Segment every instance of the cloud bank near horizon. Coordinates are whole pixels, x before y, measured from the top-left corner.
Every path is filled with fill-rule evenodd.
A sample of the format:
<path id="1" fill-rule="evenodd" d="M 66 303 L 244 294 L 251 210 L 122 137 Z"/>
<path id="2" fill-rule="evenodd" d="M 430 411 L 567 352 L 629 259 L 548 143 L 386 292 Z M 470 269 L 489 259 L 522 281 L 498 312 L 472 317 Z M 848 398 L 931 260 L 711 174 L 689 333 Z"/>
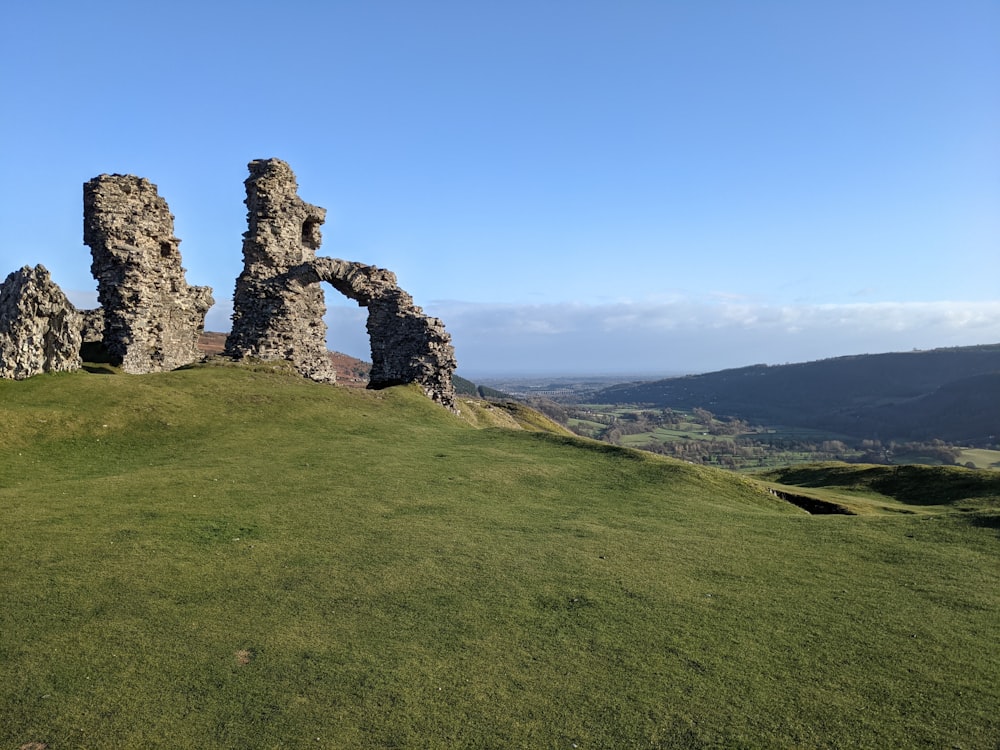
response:
<path id="1" fill-rule="evenodd" d="M 856 354 L 1000 343 L 1000 302 L 886 302 L 830 304 L 771 304 L 726 300 L 677 300 L 650 302 L 520 304 L 438 301 L 424 306 L 425 312 L 443 319 L 456 347 L 460 374 L 483 377 L 493 375 L 580 374 L 666 375 L 710 371 L 759 363 L 780 364 Z M 370 359 L 365 309 L 336 300 L 328 290 L 327 338 L 330 348 L 364 359 Z M 206 317 L 206 330 L 229 331 L 232 300 L 219 300 Z M 69 297 L 79 308 L 96 307 L 96 295 L 91 292 L 70 292 Z"/>
<path id="2" fill-rule="evenodd" d="M 856 354 L 983 344 L 1000 342 L 1000 302 L 934 302 L 771 305 L 758 303 L 684 301 L 593 305 L 476 305 L 464 303 L 440 303 L 433 312 L 444 319 L 454 339 L 461 370 L 478 374 L 548 373 L 555 374 L 647 374 L 710 371 L 759 363 L 777 364 Z"/>

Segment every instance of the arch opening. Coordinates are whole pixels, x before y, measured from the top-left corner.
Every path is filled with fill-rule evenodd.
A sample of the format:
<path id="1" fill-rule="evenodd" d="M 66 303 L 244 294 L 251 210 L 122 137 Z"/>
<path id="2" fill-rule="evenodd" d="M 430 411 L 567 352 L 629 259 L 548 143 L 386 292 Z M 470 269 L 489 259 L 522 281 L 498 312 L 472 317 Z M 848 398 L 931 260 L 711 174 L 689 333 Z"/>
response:
<path id="1" fill-rule="evenodd" d="M 251 161 L 247 181 L 248 230 L 244 236 L 244 269 L 236 283 L 232 331 L 226 345 L 226 353 L 234 358 L 283 359 L 290 361 L 302 375 L 321 382 L 336 382 L 337 375 L 327 352 L 327 324 L 323 321 L 329 310 L 320 281 L 329 284 L 335 291 L 367 310 L 366 327 L 371 355 L 371 367 L 367 387 L 376 389 L 404 383 L 418 383 L 429 398 L 452 409 L 456 408 L 452 378 L 456 365 L 450 338 L 440 320 L 426 316 L 407 293 L 400 289 L 392 272 L 363 264 L 315 255 L 321 241 L 320 227 L 327 216 L 325 209 L 306 203 L 297 195 L 297 183 L 289 166 L 279 159 Z"/>

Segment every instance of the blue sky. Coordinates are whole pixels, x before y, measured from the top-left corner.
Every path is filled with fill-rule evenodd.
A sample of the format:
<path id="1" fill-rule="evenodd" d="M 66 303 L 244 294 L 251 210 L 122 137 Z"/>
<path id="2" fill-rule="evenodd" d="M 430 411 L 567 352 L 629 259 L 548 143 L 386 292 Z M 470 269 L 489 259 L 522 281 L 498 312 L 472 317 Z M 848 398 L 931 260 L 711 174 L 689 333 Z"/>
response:
<path id="1" fill-rule="evenodd" d="M 215 288 L 208 328 L 226 331 L 234 281 L 240 270 L 247 161 L 279 156 L 295 169 L 303 199 L 329 209 L 320 254 L 389 267 L 424 310 L 446 321 L 464 374 L 596 373 L 663 374 L 849 354 L 1000 342 L 1000 2 L 685 0 L 426 2 L 46 2 L 7 3 L 0 12 L 0 74 L 4 178 L 0 183 L 0 274 L 42 262 L 79 306 L 96 304 L 89 249 L 82 244 L 82 183 L 99 173 L 134 173 L 154 181 L 172 209 L 189 282 Z M 363 312 L 328 288 L 330 347 L 367 358 Z"/>

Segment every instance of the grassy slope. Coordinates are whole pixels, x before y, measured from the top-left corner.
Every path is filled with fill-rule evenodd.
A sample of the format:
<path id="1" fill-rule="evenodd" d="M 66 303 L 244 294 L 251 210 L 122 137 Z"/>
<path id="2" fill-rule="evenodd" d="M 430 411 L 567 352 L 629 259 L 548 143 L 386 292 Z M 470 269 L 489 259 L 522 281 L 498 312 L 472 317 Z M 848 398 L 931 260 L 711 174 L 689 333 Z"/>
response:
<path id="1" fill-rule="evenodd" d="M 1000 451 L 984 449 L 964 449 L 958 458 L 958 462 L 963 465 L 968 462 L 973 463 L 976 468 L 985 469 L 1000 469 Z"/>
<path id="2" fill-rule="evenodd" d="M 811 517 L 773 499 L 749 479 L 545 432 L 472 427 L 405 387 L 377 393 L 322 386 L 273 371 L 204 367 L 153 376 L 57 375 L 0 386 L 0 748 L 45 741 L 50 748 L 147 747 L 941 747 L 994 747 L 999 733 L 1000 546 L 989 512 L 885 517 Z"/>
<path id="3" fill-rule="evenodd" d="M 972 470 L 961 467 L 910 465 L 894 466 L 825 462 L 791 466 L 756 473 L 761 479 L 789 486 L 818 490 L 822 493 L 835 493 L 840 500 L 857 512 L 939 513 L 947 509 L 976 514 L 972 522 L 1000 525 L 1000 472 Z"/>

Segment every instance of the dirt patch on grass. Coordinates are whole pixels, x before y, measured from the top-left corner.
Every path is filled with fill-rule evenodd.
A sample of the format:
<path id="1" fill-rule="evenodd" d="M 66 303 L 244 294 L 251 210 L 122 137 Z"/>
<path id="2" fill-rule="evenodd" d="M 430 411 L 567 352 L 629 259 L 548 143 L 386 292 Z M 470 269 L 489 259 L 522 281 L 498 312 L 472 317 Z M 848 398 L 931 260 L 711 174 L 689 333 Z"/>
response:
<path id="1" fill-rule="evenodd" d="M 253 658 L 254 655 L 252 651 L 247 649 L 240 649 L 235 652 L 235 659 L 238 666 L 245 666 L 249 664 Z"/>
<path id="2" fill-rule="evenodd" d="M 48 746 L 46 743 L 40 742 L 29 742 L 21 745 L 17 750 L 47 750 Z"/>

